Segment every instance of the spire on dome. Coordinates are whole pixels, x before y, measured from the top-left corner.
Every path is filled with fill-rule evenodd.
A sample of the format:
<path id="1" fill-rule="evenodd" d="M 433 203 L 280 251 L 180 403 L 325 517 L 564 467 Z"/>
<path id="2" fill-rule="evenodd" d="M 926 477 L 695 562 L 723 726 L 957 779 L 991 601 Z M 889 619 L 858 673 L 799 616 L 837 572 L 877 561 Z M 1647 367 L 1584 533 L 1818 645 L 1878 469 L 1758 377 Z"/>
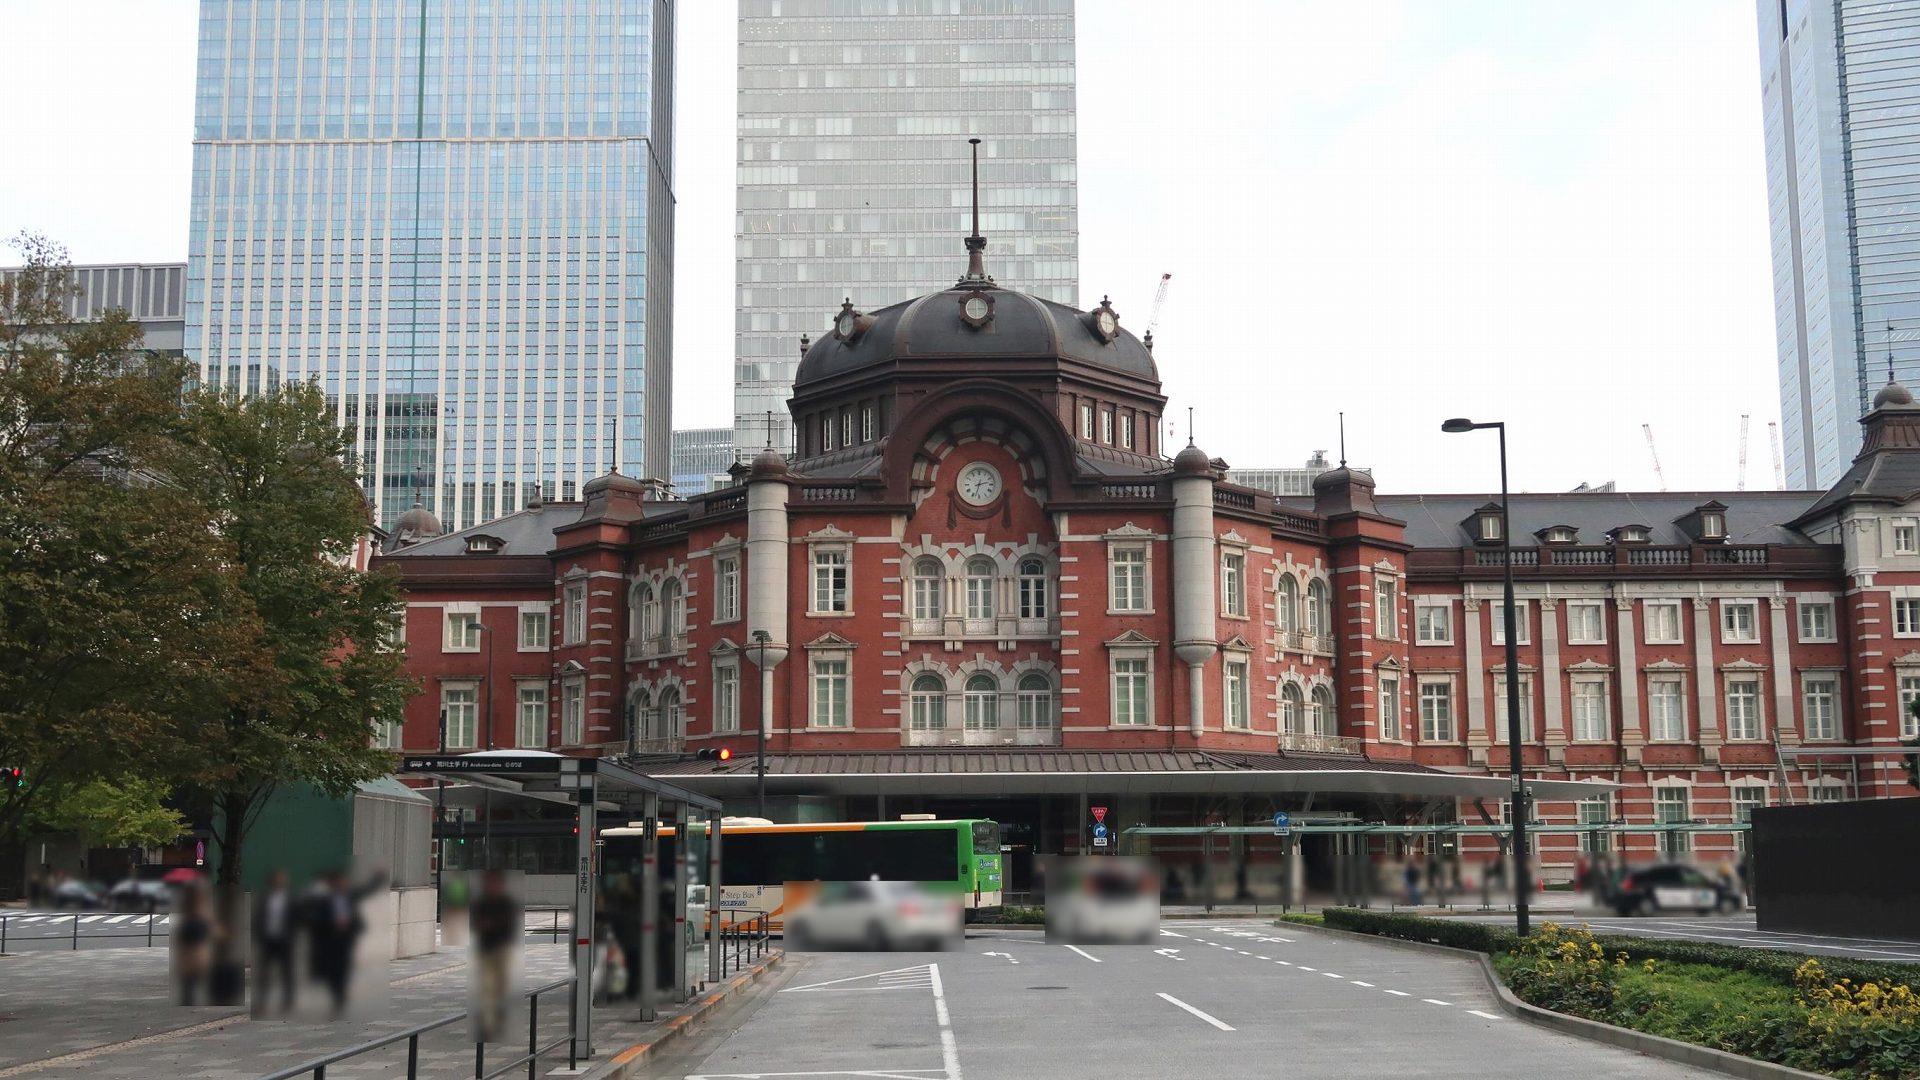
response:
<path id="1" fill-rule="evenodd" d="M 965 238 L 965 247 L 969 254 L 967 273 L 961 278 L 961 284 L 989 284 L 992 280 L 984 270 L 984 252 L 986 241 L 980 230 L 978 167 L 978 149 L 982 139 L 976 137 L 968 139 L 972 154 L 972 233 Z"/>

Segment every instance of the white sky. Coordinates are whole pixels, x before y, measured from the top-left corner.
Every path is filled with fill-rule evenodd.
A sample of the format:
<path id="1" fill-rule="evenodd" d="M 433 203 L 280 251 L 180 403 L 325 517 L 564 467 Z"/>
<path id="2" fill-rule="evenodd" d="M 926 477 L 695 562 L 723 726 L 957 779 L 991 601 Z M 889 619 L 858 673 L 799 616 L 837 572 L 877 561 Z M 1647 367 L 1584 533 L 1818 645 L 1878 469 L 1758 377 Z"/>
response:
<path id="1" fill-rule="evenodd" d="M 1640 424 L 1651 423 L 1672 489 L 1734 486 L 1740 413 L 1751 413 L 1749 487 L 1773 486 L 1766 424 L 1779 416 L 1753 0 L 1371 0 L 1364 8 L 1315 0 L 1079 0 L 1082 306 L 1108 293 L 1130 326 L 1143 327 L 1161 271 L 1175 274 L 1155 341 L 1173 417 L 1194 406 L 1200 445 L 1236 465 L 1291 465 L 1336 442 L 1336 412 L 1346 410 L 1350 458 L 1373 468 L 1384 492 L 1483 490 L 1494 484 L 1492 437 L 1443 436 L 1437 424 L 1455 414 L 1509 421 L 1515 489 L 1551 490 L 1610 479 L 1637 490 L 1656 486 Z M 5 0 L 9 104 L 0 114 L 0 236 L 34 228 L 66 243 L 77 261 L 172 261 L 185 258 L 195 24 L 193 0 Z M 717 426 L 731 416 L 734 28 L 732 0 L 682 0 L 678 136 L 675 424 Z"/>

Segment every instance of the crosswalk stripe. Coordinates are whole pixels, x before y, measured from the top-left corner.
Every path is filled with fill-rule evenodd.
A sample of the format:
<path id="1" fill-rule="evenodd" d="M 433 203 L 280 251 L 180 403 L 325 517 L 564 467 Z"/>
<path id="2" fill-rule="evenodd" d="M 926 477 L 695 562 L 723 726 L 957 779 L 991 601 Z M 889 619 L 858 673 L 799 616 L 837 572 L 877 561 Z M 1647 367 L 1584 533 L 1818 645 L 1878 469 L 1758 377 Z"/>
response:
<path id="1" fill-rule="evenodd" d="M 94 915 L 79 918 L 79 923 L 92 923 L 98 921 L 105 916 Z"/>
<path id="2" fill-rule="evenodd" d="M 135 916 L 129 914 L 116 916 L 106 919 L 106 924 L 110 925 L 117 924 L 129 919 L 135 918 Z"/>

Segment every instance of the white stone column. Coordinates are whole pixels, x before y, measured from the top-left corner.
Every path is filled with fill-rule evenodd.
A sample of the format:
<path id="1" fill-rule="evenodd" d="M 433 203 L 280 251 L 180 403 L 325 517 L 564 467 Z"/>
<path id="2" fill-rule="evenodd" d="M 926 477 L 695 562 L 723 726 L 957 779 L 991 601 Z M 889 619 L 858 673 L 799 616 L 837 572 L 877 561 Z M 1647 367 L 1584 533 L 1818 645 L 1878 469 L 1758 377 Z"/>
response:
<path id="1" fill-rule="evenodd" d="M 1467 707 L 1467 739 L 1469 746 L 1479 748 L 1474 753 L 1475 759 L 1484 759 L 1485 749 L 1490 741 L 1488 731 L 1489 712 L 1486 691 L 1487 681 L 1482 647 L 1480 613 L 1482 604 L 1479 598 L 1468 596 L 1463 599 L 1460 625 L 1464 651 L 1465 698 Z"/>
<path id="2" fill-rule="evenodd" d="M 1790 655 L 1791 633 L 1787 599 L 1783 594 L 1769 597 L 1770 616 L 1769 633 L 1774 695 L 1773 717 L 1780 741 L 1784 744 L 1798 744 L 1800 737 L 1795 706 L 1794 674 Z"/>
<path id="3" fill-rule="evenodd" d="M 773 724 L 774 670 L 788 656 L 789 526 L 787 507 L 789 489 L 783 464 L 769 452 L 758 459 L 748 485 L 747 594 L 748 638 L 743 651 L 761 672 L 760 725 L 766 736 L 771 739 Z M 768 640 L 762 648 L 753 635 L 764 630 Z"/>
<path id="4" fill-rule="evenodd" d="M 1694 677 L 1696 697 L 1695 721 L 1704 758 L 1717 762 L 1719 746 L 1724 742 L 1720 729 L 1717 705 L 1717 670 L 1714 663 L 1715 628 L 1713 613 L 1713 601 L 1709 598 L 1698 597 L 1690 599 L 1693 615 L 1694 661 Z"/>
<path id="5" fill-rule="evenodd" d="M 1214 482 L 1210 472 L 1190 472 L 1178 476 L 1173 483 L 1174 502 L 1172 536 L 1172 589 L 1174 613 L 1174 652 L 1189 668 L 1189 730 L 1196 737 L 1205 731 L 1205 665 L 1218 651 L 1216 606 L 1218 590 L 1215 583 Z"/>
<path id="6" fill-rule="evenodd" d="M 1638 763 L 1646 739 L 1640 708 L 1640 681 L 1637 660 L 1637 634 L 1634 607 L 1637 598 L 1629 594 L 1616 594 L 1616 654 L 1618 658 L 1619 682 L 1618 693 L 1621 741 L 1628 763 Z"/>
<path id="7" fill-rule="evenodd" d="M 1542 693 L 1544 740 L 1550 760 L 1558 761 L 1563 758 L 1568 739 L 1562 702 L 1561 663 L 1559 645 L 1559 600 L 1548 594 L 1539 599 L 1541 661 L 1540 670 Z"/>

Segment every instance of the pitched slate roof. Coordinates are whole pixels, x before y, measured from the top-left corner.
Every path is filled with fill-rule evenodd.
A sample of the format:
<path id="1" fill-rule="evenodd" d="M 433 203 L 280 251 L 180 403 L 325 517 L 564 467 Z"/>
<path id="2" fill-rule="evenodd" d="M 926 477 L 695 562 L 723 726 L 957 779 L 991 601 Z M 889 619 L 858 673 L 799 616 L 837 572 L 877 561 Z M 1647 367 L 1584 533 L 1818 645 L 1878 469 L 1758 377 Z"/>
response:
<path id="1" fill-rule="evenodd" d="M 1609 531 L 1623 525 L 1646 525 L 1653 544 L 1688 544 L 1692 540 L 1674 524 L 1697 507 L 1715 499 L 1725 505 L 1729 543 L 1740 544 L 1810 545 L 1814 542 L 1790 526 L 1822 497 L 1816 491 L 1730 492 L 1634 492 L 1521 493 L 1510 496 L 1513 542 L 1517 547 L 1540 543 L 1534 533 L 1558 524 L 1576 527 L 1580 544 L 1603 544 Z M 1473 493 L 1437 495 L 1376 495 L 1381 513 L 1407 522 L 1406 541 L 1417 548 L 1458 548 L 1474 541 L 1465 524 L 1479 507 L 1498 500 L 1498 494 Z"/>
<path id="2" fill-rule="evenodd" d="M 584 507 L 581 502 L 558 502 L 525 509 L 417 544 L 399 548 L 385 554 L 392 557 L 439 556 L 465 555 L 467 537 L 478 535 L 494 537 L 502 541 L 495 554 L 540 555 L 553 550 L 554 530 L 579 518 Z"/>

